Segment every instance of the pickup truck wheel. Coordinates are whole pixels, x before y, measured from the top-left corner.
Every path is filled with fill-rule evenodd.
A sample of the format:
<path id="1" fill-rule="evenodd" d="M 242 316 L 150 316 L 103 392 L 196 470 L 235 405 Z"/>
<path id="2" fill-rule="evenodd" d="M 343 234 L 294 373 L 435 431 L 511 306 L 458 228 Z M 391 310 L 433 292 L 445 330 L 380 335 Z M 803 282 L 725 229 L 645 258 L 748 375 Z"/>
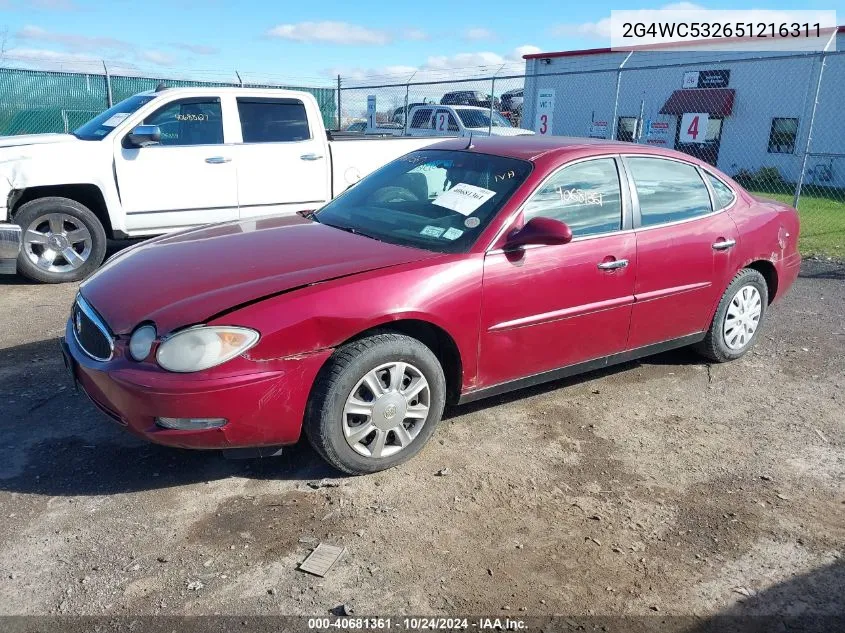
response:
<path id="1" fill-rule="evenodd" d="M 737 359 L 744 355 L 755 342 L 766 313 L 768 302 L 768 289 L 765 279 L 758 271 L 751 269 L 743 269 L 735 276 L 725 292 L 720 302 L 705 338 L 697 347 L 700 354 L 712 361 L 721 363 Z"/>
<path id="2" fill-rule="evenodd" d="M 308 439 L 320 455 L 335 468 L 350 474 L 372 473 L 398 465 L 415 456 L 432 436 L 443 412 L 446 388 L 443 370 L 434 353 L 417 339 L 396 333 L 383 333 L 357 340 L 338 349 L 320 373 L 313 388 L 304 427 Z"/>
<path id="3" fill-rule="evenodd" d="M 33 280 L 46 283 L 61 283 L 81 280 L 96 269 L 103 261 L 106 251 L 106 235 L 101 222 L 93 212 L 83 205 L 73 200 L 60 197 L 46 197 L 26 202 L 13 219 L 22 229 L 22 246 L 18 259 L 17 268 L 19 273 Z"/>

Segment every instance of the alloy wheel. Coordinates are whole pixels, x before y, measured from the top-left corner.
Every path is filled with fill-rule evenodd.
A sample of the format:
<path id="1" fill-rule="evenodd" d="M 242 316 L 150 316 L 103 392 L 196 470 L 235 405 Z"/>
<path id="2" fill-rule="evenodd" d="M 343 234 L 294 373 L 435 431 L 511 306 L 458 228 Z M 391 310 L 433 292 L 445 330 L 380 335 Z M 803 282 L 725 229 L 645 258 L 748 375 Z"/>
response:
<path id="1" fill-rule="evenodd" d="M 78 218 L 67 214 L 57 213 L 48 213 L 37 218 L 26 228 L 23 238 L 24 252 L 31 262 L 41 270 L 53 273 L 64 273 L 73 271 L 85 264 L 91 254 L 93 240 L 90 231 Z"/>

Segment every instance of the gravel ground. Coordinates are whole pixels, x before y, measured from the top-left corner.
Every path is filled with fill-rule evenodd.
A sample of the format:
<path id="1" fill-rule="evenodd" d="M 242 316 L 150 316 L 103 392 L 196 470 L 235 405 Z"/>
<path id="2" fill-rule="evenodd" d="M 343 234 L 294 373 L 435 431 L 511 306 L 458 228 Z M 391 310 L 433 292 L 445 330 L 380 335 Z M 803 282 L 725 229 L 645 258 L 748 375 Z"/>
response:
<path id="1" fill-rule="evenodd" d="M 97 412 L 84 396 L 73 393 L 56 345 L 76 289 L 75 285 L 40 286 L 13 279 L 0 282 L 0 615 L 288 614 L 323 615 L 345 603 L 359 614 L 497 614 L 502 616 L 597 615 L 845 614 L 845 266 L 806 261 L 801 277 L 786 298 L 772 308 L 758 347 L 737 363 L 710 366 L 683 350 L 448 411 L 433 441 L 414 461 L 393 470 L 361 478 L 338 477 L 304 443 L 271 460 L 227 461 L 218 454 L 166 449 L 135 440 Z M 346 554 L 323 580 L 296 570 L 318 541 L 345 546 Z"/>

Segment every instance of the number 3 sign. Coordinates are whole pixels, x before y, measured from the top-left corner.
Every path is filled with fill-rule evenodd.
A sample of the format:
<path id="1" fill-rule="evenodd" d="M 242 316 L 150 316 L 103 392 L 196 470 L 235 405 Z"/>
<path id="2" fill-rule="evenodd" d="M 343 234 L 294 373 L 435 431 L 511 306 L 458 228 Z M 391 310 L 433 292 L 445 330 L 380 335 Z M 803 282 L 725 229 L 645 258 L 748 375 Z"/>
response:
<path id="1" fill-rule="evenodd" d="M 706 139 L 709 117 L 708 113 L 684 113 L 680 123 L 679 138 L 679 143 L 704 143 Z"/>
<path id="2" fill-rule="evenodd" d="M 536 118 L 534 129 L 539 135 L 552 135 L 553 114 L 555 106 L 555 91 L 552 89 L 540 89 L 538 92 Z"/>

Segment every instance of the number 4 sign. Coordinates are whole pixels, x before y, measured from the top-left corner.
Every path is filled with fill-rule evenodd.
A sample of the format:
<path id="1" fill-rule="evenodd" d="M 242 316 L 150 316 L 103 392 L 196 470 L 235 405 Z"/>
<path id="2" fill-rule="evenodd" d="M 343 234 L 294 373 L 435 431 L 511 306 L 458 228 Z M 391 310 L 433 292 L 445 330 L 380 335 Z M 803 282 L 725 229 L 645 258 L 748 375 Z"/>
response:
<path id="1" fill-rule="evenodd" d="M 679 138 L 679 143 L 704 143 L 706 139 L 708 126 L 709 116 L 707 113 L 684 113 L 680 123 Z"/>

